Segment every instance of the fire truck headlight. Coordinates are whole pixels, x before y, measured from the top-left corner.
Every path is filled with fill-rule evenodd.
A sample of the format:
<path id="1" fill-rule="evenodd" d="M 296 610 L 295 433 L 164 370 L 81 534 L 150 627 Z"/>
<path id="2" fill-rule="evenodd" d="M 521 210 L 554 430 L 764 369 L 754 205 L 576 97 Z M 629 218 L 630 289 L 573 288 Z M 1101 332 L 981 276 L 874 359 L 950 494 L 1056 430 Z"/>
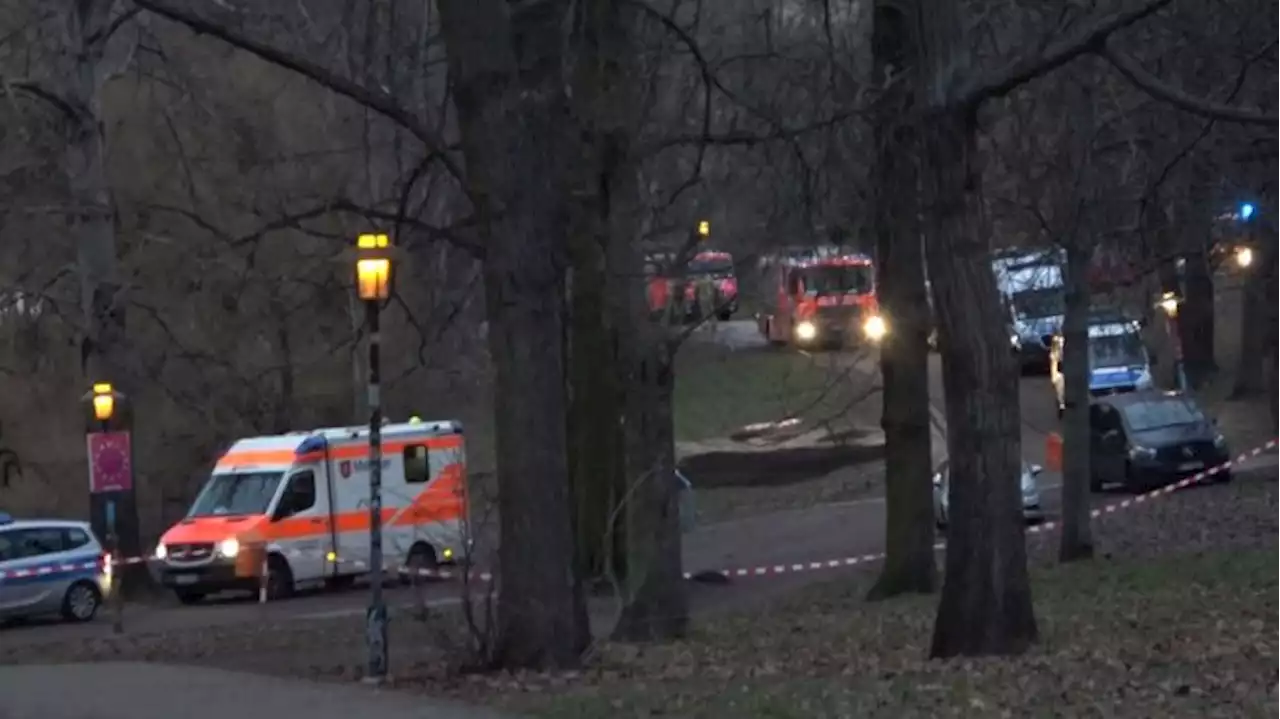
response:
<path id="1" fill-rule="evenodd" d="M 814 339 L 817 334 L 817 328 L 812 322 L 806 321 L 802 321 L 796 325 L 795 330 L 796 337 L 800 340 L 807 341 Z"/>
<path id="2" fill-rule="evenodd" d="M 887 332 L 887 326 L 882 317 L 875 315 L 870 317 L 864 322 L 863 331 L 868 338 L 874 341 L 878 341 L 882 339 Z"/>

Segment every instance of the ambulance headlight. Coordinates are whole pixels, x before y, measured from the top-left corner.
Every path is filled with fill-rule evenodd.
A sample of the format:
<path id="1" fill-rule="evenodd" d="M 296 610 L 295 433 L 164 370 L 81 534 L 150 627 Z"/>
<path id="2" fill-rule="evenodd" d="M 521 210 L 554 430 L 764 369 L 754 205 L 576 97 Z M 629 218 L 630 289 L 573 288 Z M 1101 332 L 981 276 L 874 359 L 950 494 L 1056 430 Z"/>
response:
<path id="1" fill-rule="evenodd" d="M 153 555 L 156 560 L 163 561 L 167 558 L 167 549 L 163 542 L 160 542 L 155 548 Z"/>
<path id="2" fill-rule="evenodd" d="M 817 334 L 817 328 L 812 322 L 806 321 L 802 321 L 796 325 L 795 332 L 796 336 L 799 340 L 806 341 L 814 339 Z"/>
<path id="3" fill-rule="evenodd" d="M 221 541 L 218 546 L 218 551 L 221 556 L 228 558 L 233 558 L 238 555 L 240 548 L 240 544 L 236 538 L 229 538 Z"/>
<path id="4" fill-rule="evenodd" d="M 866 336 L 873 341 L 878 341 L 882 339 L 887 332 L 887 325 L 881 316 L 873 315 L 864 322 L 863 329 Z"/>

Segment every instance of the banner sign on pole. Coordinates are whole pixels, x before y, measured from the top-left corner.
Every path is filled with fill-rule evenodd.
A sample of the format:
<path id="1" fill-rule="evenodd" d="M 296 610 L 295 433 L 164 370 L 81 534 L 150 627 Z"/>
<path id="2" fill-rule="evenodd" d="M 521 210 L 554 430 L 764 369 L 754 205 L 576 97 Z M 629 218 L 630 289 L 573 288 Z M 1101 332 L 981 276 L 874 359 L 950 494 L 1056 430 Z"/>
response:
<path id="1" fill-rule="evenodd" d="M 87 436 L 91 493 L 126 491 L 132 489 L 131 438 L 129 431 L 89 433 Z"/>

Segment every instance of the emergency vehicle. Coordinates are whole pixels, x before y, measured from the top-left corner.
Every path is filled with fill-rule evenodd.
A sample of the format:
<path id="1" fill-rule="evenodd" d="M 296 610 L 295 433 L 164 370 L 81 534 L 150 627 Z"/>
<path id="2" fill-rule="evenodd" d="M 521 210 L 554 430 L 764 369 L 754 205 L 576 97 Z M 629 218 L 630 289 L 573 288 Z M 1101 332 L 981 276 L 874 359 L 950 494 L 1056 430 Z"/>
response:
<path id="1" fill-rule="evenodd" d="M 700 308 L 697 295 L 699 283 L 710 282 L 714 291 L 711 302 L 719 319 L 723 321 L 730 319 L 738 308 L 738 284 L 732 255 L 726 252 L 707 250 L 698 253 L 691 258 L 682 277 L 673 268 L 675 253 L 654 253 L 646 257 L 646 284 L 648 304 L 651 314 L 658 315 L 666 313 L 671 303 L 679 299 L 681 303 L 677 308 L 676 316 L 682 320 L 700 320 Z M 677 288 L 682 285 L 684 290 L 677 292 Z"/>
<path id="2" fill-rule="evenodd" d="M 804 347 L 858 344 L 865 341 L 877 344 L 889 329 L 878 311 L 873 262 L 869 256 L 850 253 L 807 260 L 780 262 L 770 270 L 766 285 L 773 294 L 768 310 L 758 316 L 759 331 L 773 344 L 793 344 Z"/>
<path id="3" fill-rule="evenodd" d="M 367 572 L 370 549 L 369 432 L 368 427 L 341 427 L 238 440 L 218 459 L 215 468 L 184 519 L 165 532 L 154 552 L 154 566 L 162 585 L 172 589 L 182 603 L 193 603 L 216 591 L 259 588 L 266 563 L 266 591 L 271 598 L 284 598 L 298 586 L 308 584 L 341 584 Z M 409 422 L 382 426 L 382 499 L 383 555 L 387 566 L 421 570 L 449 560 L 463 547 L 467 516 L 466 467 L 462 428 L 458 422 Z M 249 547 L 265 549 L 265 562 L 242 562 Z"/>
<path id="4" fill-rule="evenodd" d="M 1141 325 L 1138 321 L 1119 317 L 1094 317 L 1088 327 L 1089 392 L 1094 397 L 1145 390 L 1153 387 L 1151 360 L 1141 336 Z M 1060 418 L 1065 413 L 1065 382 L 1062 366 L 1064 344 L 1062 334 L 1052 338 L 1050 356 L 1050 375 Z"/>

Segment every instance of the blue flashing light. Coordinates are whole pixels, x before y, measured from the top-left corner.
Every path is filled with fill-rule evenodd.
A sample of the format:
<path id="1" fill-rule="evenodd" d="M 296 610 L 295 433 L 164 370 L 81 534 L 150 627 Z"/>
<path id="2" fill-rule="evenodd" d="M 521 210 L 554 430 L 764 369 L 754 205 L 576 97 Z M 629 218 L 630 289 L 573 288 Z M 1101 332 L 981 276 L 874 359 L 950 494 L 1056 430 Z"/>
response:
<path id="1" fill-rule="evenodd" d="M 1241 203 L 1239 210 L 1239 216 L 1242 220 L 1247 221 L 1252 217 L 1256 210 L 1255 206 L 1251 203 Z"/>
<path id="2" fill-rule="evenodd" d="M 13 517 L 7 513 L 0 511 L 0 526 L 8 525 L 13 523 L 14 521 Z"/>
<path id="3" fill-rule="evenodd" d="M 326 439 L 320 435 L 313 435 L 304 440 L 295 451 L 295 455 L 299 456 L 319 451 L 324 451 L 327 445 Z"/>

